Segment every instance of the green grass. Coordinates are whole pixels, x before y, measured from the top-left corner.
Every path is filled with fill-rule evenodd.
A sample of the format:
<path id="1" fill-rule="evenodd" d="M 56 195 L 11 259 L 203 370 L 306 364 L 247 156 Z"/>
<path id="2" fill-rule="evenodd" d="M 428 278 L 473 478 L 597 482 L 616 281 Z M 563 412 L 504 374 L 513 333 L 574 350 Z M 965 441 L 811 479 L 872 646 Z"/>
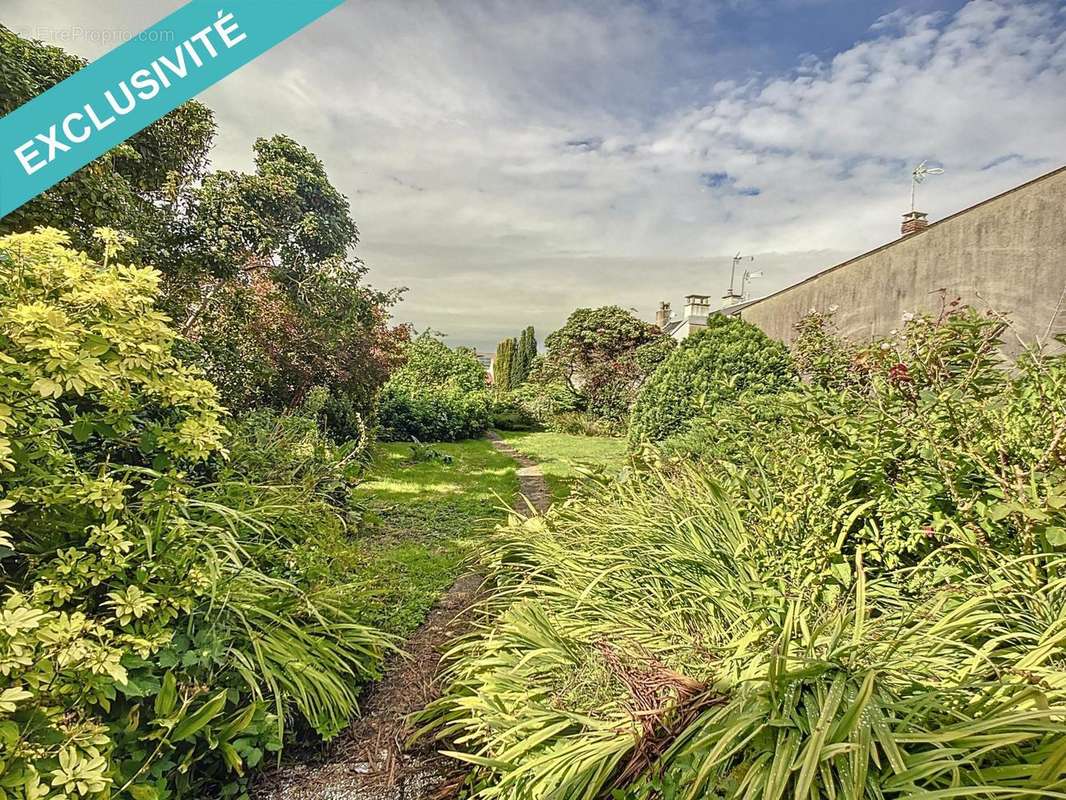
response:
<path id="1" fill-rule="evenodd" d="M 368 525 L 358 549 L 358 564 L 351 565 L 365 591 L 374 598 L 365 611 L 365 620 L 403 637 L 419 625 L 436 599 L 461 573 L 464 561 L 487 530 L 506 517 L 506 507 L 513 503 L 518 487 L 515 462 L 494 450 L 488 440 L 472 440 L 432 445 L 432 449 L 451 457 L 451 464 L 436 460 L 413 463 L 411 445 L 397 443 L 377 445 L 373 453 L 374 461 L 359 492 Z"/>
<path id="2" fill-rule="evenodd" d="M 610 472 L 619 470 L 625 463 L 626 444 L 623 438 L 596 437 L 550 432 L 512 432 L 500 431 L 499 435 L 511 446 L 539 463 L 548 483 L 554 503 L 567 498 L 579 476 L 579 467 L 594 468 L 601 467 Z"/>

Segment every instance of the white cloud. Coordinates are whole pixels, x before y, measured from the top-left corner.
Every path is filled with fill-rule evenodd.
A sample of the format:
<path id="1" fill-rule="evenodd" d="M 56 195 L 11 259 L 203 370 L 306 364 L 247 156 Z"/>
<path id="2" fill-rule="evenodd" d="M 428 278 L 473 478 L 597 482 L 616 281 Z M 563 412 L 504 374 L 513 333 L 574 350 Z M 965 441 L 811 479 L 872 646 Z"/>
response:
<path id="1" fill-rule="evenodd" d="M 221 131 L 214 159 L 219 166 L 247 168 L 253 137 L 286 131 L 322 156 L 335 183 L 350 197 L 363 240 L 359 250 L 377 284 L 412 287 L 397 317 L 451 332 L 453 340 L 486 347 L 530 321 L 546 334 L 576 306 L 616 302 L 650 315 L 657 301 L 696 291 L 720 293 L 728 280 L 729 256 L 739 249 L 756 254 L 769 291 L 895 236 L 909 197 L 908 168 L 925 157 L 944 163 L 948 172 L 923 186 L 920 203 L 937 218 L 1066 162 L 1066 20 L 1058 3 L 973 0 L 954 15 L 897 11 L 876 21 L 866 38 L 831 58 L 800 57 L 786 74 L 758 74 L 749 68 L 759 54 L 732 49 L 715 13 L 720 6 L 745 7 L 745 2 L 606 2 L 429 2 L 368 0 L 346 5 L 205 93 L 203 99 L 216 110 Z M 68 0 L 43 7 L 28 0 L 8 0 L 0 20 L 26 24 L 74 22 L 141 28 L 169 9 L 109 0 L 89 10 Z M 814 4 L 822 0 L 780 0 L 786 4 Z"/>

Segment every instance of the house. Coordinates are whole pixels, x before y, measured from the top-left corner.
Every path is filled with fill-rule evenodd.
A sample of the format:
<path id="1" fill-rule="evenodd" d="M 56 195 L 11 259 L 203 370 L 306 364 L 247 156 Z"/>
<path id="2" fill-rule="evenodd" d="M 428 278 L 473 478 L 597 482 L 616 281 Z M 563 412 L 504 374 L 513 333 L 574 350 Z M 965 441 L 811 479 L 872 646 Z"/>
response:
<path id="1" fill-rule="evenodd" d="M 663 331 L 679 341 L 706 326 L 708 316 L 712 313 L 711 298 L 705 295 L 687 295 L 685 299 L 684 313 L 681 319 L 673 319 L 669 302 L 661 302 L 656 317 L 656 323 Z"/>
<path id="2" fill-rule="evenodd" d="M 841 333 L 857 340 L 882 336 L 899 327 L 906 314 L 938 313 L 944 303 L 958 298 L 965 304 L 1008 314 L 1019 341 L 1045 343 L 1066 329 L 1066 167 L 1062 167 L 931 224 L 923 212 L 911 211 L 903 217 L 900 238 L 832 267 L 770 295 L 709 310 L 707 295 L 689 295 L 682 320 L 671 320 L 668 303 L 661 303 L 656 319 L 661 328 L 679 340 L 705 325 L 708 313 L 734 314 L 759 326 L 770 336 L 790 344 L 796 323 L 811 311 L 833 311 L 835 324 Z"/>

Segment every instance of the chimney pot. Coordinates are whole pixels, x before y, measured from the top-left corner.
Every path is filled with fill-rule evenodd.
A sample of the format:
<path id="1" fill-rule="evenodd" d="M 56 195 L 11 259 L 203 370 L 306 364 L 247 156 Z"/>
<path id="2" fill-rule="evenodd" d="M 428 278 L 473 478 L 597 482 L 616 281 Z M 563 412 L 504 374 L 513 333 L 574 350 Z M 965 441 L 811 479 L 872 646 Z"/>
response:
<path id="1" fill-rule="evenodd" d="M 903 221 L 901 227 L 901 234 L 903 237 L 925 230 L 929 225 L 926 213 L 918 211 L 912 211 L 903 215 Z"/>
<path id="2" fill-rule="evenodd" d="M 669 302 L 661 301 L 656 316 L 656 325 L 661 329 L 665 330 L 666 325 L 670 322 L 671 316 L 671 306 Z"/>

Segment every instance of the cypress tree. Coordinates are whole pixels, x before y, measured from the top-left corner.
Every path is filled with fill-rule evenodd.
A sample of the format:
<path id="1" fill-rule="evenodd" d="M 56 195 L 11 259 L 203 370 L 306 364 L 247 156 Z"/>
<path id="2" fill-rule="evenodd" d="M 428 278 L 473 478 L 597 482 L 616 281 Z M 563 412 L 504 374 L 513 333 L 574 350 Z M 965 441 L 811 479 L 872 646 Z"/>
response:
<path id="1" fill-rule="evenodd" d="M 493 369 L 494 383 L 498 391 L 505 392 L 516 388 L 528 379 L 537 351 L 537 345 L 533 326 L 529 326 L 522 331 L 519 338 L 508 338 L 498 343 Z"/>
<path id="2" fill-rule="evenodd" d="M 514 354 L 511 369 L 511 376 L 510 381 L 512 389 L 516 388 L 523 382 L 524 334 L 513 340 L 515 344 Z"/>
<path id="3" fill-rule="evenodd" d="M 517 388 L 522 382 L 522 352 L 519 338 L 512 338 L 512 357 L 510 366 L 509 385 L 509 389 Z"/>
<path id="4" fill-rule="evenodd" d="M 496 389 L 501 392 L 509 391 L 512 387 L 512 377 L 514 366 L 516 343 L 516 339 L 510 338 L 501 341 L 497 347 L 496 356 L 493 366 L 493 378 Z"/>
<path id="5" fill-rule="evenodd" d="M 522 334 L 525 338 L 524 357 L 523 359 L 524 369 L 523 381 L 528 380 L 535 359 L 537 355 L 537 343 L 533 326 L 528 326 Z"/>

